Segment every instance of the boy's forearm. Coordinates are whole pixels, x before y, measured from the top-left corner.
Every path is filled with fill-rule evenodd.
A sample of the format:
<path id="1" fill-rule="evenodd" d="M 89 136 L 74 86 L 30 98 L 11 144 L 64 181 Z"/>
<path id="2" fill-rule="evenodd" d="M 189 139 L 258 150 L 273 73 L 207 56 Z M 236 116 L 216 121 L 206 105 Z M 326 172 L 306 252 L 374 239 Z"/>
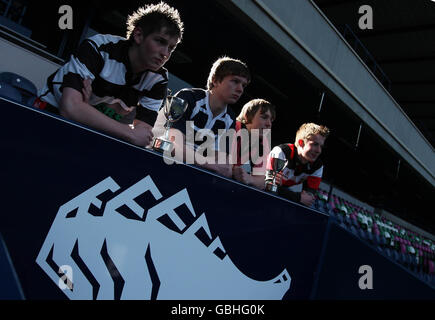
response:
<path id="1" fill-rule="evenodd" d="M 263 175 L 251 175 L 251 185 L 259 189 L 264 190 L 265 188 L 265 176 Z"/>
<path id="2" fill-rule="evenodd" d="M 66 118 L 73 120 L 98 130 L 100 130 L 121 139 L 129 141 L 130 139 L 129 133 L 130 129 L 128 126 L 108 117 L 87 103 L 83 101 L 80 93 L 74 89 L 69 88 L 65 88 L 60 105 L 60 114 Z"/>
<path id="3" fill-rule="evenodd" d="M 299 192 L 295 192 L 288 189 L 287 187 L 283 186 L 278 186 L 278 195 L 279 195 L 289 200 L 296 202 L 300 202 L 301 200 L 301 193 Z"/>

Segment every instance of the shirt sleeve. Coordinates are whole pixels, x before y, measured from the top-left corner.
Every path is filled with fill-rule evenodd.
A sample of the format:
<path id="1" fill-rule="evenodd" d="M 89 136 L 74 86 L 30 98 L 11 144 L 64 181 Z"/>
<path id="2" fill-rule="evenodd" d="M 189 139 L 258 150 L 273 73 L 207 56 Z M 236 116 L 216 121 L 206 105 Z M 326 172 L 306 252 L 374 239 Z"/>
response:
<path id="1" fill-rule="evenodd" d="M 308 176 L 306 181 L 304 184 L 304 189 L 307 189 L 318 190 L 319 187 L 322 179 L 323 171 L 323 166 L 322 166 L 317 170 L 312 174 L 313 175 Z"/>
<path id="2" fill-rule="evenodd" d="M 62 67 L 64 69 L 62 83 L 60 90 L 61 93 L 64 87 L 69 87 L 81 92 L 83 88 L 83 80 L 87 78 L 94 80 L 96 75 L 98 75 L 104 66 L 104 60 L 100 54 L 96 45 L 93 41 L 88 39 L 83 41 L 77 50 L 71 57 L 69 61 Z"/>
<path id="3" fill-rule="evenodd" d="M 157 117 L 157 112 L 159 111 L 162 105 L 163 100 L 166 95 L 168 83 L 167 80 L 162 80 L 162 81 L 155 83 L 150 90 L 145 90 L 143 95 L 139 102 L 138 110 L 137 111 L 139 115 L 146 112 L 146 110 L 150 110 L 155 112 Z"/>

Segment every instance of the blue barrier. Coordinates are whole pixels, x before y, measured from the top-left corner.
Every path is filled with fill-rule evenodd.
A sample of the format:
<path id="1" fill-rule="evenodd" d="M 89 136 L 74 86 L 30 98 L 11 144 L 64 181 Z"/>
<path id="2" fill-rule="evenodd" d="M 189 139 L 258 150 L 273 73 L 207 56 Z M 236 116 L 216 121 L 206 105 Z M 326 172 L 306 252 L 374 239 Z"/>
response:
<path id="1" fill-rule="evenodd" d="M 160 154 L 133 146 L 45 112 L 0 100 L 1 109 L 13 119 L 20 119 L 20 129 L 16 130 L 15 123 L 6 123 L 2 126 L 3 168 L 2 176 L 5 204 L 0 216 L 0 227 L 27 299 L 224 299 L 250 299 L 255 300 L 376 298 L 415 297 L 414 290 L 424 297 L 434 297 L 434 290 L 338 226 L 327 215 L 189 165 L 181 164 L 167 165 Z M 373 266 L 374 286 L 372 290 L 362 290 L 358 287 L 360 275 L 357 266 L 367 264 Z M 379 281 L 387 275 L 400 282 L 413 284 L 413 289 L 392 286 L 393 280 L 381 286 Z M 367 259 L 361 259 L 361 252 L 367 252 Z"/>
<path id="2" fill-rule="evenodd" d="M 9 253 L 2 236 L 0 235 L 0 300 L 23 300 L 24 296 L 19 279 L 18 278 L 13 264 L 10 257 Z"/>

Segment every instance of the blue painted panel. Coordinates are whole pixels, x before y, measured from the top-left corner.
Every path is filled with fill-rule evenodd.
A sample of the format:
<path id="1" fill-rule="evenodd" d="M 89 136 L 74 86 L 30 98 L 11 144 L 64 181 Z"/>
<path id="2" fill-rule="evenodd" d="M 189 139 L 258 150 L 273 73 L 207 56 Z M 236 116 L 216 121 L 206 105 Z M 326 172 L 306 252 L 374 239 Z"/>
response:
<path id="1" fill-rule="evenodd" d="M 7 248 L 2 237 L 0 233 L 0 300 L 23 300 L 24 297 L 20 282 L 17 276 L 14 266 L 12 262 Z"/>
<path id="2" fill-rule="evenodd" d="M 362 300 L 405 299 L 409 300 L 416 299 L 435 299 L 435 290 L 400 265 L 378 252 L 375 248 L 349 232 L 334 222 L 332 222 L 328 231 L 328 241 L 326 245 L 317 289 L 314 296 L 317 299 L 343 299 Z M 370 272 L 365 266 L 370 266 Z"/>
<path id="3" fill-rule="evenodd" d="M 1 214 L 0 230 L 4 235 L 14 261 L 28 299 L 58 298 L 115 299 L 307 299 L 310 295 L 318 263 L 328 217 L 320 213 L 188 165 L 166 165 L 159 154 L 124 143 L 32 109 L 0 101 L 0 107 L 14 119 L 20 119 L 20 130 L 16 130 L 14 122 L 2 126 L 2 143 L 4 154 L 9 155 L 2 158 L 2 182 L 9 187 L 3 191 L 6 202 Z M 168 208 L 178 201 L 180 205 L 172 214 Z M 156 193 L 143 192 L 152 187 Z M 93 198 L 95 207 L 90 204 Z"/>
<path id="4" fill-rule="evenodd" d="M 43 112 L 0 99 L 0 108 L 13 119 L 19 119 L 19 127 L 16 122 L 3 123 L 1 130 L 2 156 L 1 169 L 3 206 L 0 212 L 0 232 L 4 238 L 26 298 L 31 299 L 266 299 L 434 299 L 435 290 L 355 236 L 335 223 L 333 219 L 321 213 L 189 165 L 167 165 L 160 154 L 136 147 Z M 361 290 L 358 284 L 363 275 L 358 272 L 362 265 L 371 266 L 373 273 L 373 290 Z"/>

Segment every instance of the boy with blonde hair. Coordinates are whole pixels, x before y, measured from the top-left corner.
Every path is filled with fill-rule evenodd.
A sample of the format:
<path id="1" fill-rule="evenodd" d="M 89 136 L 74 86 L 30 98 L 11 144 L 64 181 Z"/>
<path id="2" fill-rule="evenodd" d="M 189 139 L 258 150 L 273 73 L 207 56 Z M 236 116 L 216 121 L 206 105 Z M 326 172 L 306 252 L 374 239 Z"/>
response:
<path id="1" fill-rule="evenodd" d="M 323 170 L 323 164 L 319 157 L 324 146 L 325 141 L 331 132 L 326 126 L 318 125 L 314 123 L 305 123 L 299 129 L 296 134 L 295 144 L 283 144 L 274 148 L 269 155 L 267 164 L 266 183 L 272 181 L 273 177 L 272 164 L 275 158 L 286 160 L 288 161 L 287 165 L 282 171 L 277 180 L 279 185 L 278 190 L 278 194 L 290 200 L 301 203 L 307 206 L 311 206 L 315 200 L 314 193 L 319 187 L 322 178 Z M 303 191 L 297 192 L 291 190 L 292 186 L 303 184 Z"/>

